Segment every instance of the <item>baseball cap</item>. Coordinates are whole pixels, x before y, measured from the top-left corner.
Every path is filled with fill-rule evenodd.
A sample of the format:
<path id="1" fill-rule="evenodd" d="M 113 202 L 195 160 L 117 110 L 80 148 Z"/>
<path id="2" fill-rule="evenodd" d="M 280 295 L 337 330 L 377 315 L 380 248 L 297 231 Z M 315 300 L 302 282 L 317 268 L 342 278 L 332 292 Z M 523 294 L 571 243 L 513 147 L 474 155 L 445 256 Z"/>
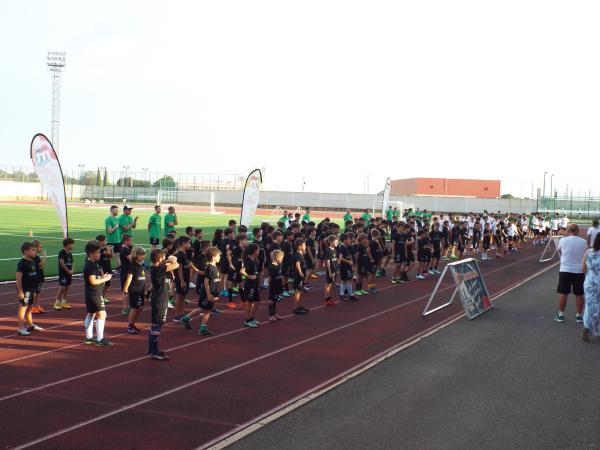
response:
<path id="1" fill-rule="evenodd" d="M 126 205 L 123 206 L 123 210 L 131 210 L 134 208 L 131 206 L 126 204 Z"/>

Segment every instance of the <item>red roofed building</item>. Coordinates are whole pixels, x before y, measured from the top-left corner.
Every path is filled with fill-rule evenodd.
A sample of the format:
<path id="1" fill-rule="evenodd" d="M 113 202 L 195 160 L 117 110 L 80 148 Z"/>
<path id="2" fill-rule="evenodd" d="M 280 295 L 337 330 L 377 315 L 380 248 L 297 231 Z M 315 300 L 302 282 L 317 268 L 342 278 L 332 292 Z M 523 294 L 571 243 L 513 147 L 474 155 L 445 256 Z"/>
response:
<path id="1" fill-rule="evenodd" d="M 438 178 L 409 178 L 411 179 L 392 180 L 390 193 L 392 196 L 409 195 L 450 196 L 489 198 L 496 198 L 500 197 L 500 188 L 501 184 L 500 180 L 484 180 L 462 179 Z"/>

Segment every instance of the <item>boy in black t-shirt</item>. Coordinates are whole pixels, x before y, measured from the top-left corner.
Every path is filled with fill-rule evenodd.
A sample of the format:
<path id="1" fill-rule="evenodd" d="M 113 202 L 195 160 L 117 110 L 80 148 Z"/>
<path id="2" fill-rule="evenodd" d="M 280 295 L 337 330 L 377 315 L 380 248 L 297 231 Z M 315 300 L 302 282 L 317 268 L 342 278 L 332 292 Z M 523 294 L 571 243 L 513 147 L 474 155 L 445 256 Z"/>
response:
<path id="1" fill-rule="evenodd" d="M 120 283 L 121 291 L 123 291 L 126 279 L 127 279 L 131 266 L 131 257 L 132 241 L 131 236 L 127 235 L 123 235 L 122 239 L 121 248 L 119 255 L 120 261 Z M 130 311 L 129 304 L 127 296 L 123 296 L 123 306 L 122 315 L 129 315 Z"/>
<path id="2" fill-rule="evenodd" d="M 324 250 L 324 261 L 326 273 L 326 281 L 324 289 L 325 303 L 326 306 L 335 306 L 335 302 L 331 298 L 331 290 L 334 285 L 337 271 L 337 264 L 338 260 L 337 251 L 338 239 L 336 235 L 330 235 L 327 239 L 327 244 Z"/>
<path id="3" fill-rule="evenodd" d="M 255 317 L 260 300 L 259 283 L 260 274 L 258 267 L 259 246 L 255 243 L 251 243 L 244 249 L 244 254 L 243 265 L 240 272 L 245 278 L 244 283 L 244 294 L 246 302 L 245 312 L 246 314 L 245 326 L 251 328 L 255 328 L 261 323 L 255 319 Z"/>
<path id="4" fill-rule="evenodd" d="M 230 289 L 228 289 L 228 296 L 229 300 L 228 307 L 234 310 L 237 306 L 233 300 L 234 291 L 237 291 L 240 296 L 240 308 L 245 309 L 246 305 L 246 301 L 241 271 L 244 259 L 244 252 L 248 244 L 247 237 L 245 234 L 239 234 L 236 239 L 231 252 L 231 263 L 229 270 Z M 229 305 L 233 303 L 233 307 Z"/>
<path id="5" fill-rule="evenodd" d="M 392 242 L 392 254 L 395 264 L 394 273 L 391 282 L 394 284 L 404 283 L 405 281 L 406 274 L 404 270 L 404 265 L 407 260 L 407 252 L 406 243 L 407 237 L 405 231 L 405 223 L 399 223 L 396 227 L 395 232 L 394 229 L 391 236 Z"/>
<path id="6" fill-rule="evenodd" d="M 145 281 L 146 281 L 144 264 L 145 252 L 143 248 L 139 247 L 134 247 L 131 254 L 131 258 L 132 262 L 129 273 L 125 282 L 123 294 L 128 296 L 130 310 L 127 331 L 130 334 L 138 334 L 141 330 L 134 325 L 137 318 L 142 311 L 145 298 Z"/>
<path id="7" fill-rule="evenodd" d="M 169 295 L 169 286 L 167 282 L 168 275 L 179 267 L 176 256 L 172 255 L 166 258 L 166 253 L 160 249 L 154 249 L 151 253 L 150 258 L 152 265 L 150 270 L 151 274 L 151 282 L 152 286 L 150 295 L 151 313 L 151 325 L 149 333 L 149 354 L 152 359 L 164 361 L 170 358 L 162 351 L 158 347 L 161 329 L 165 322 L 167 311 Z"/>
<path id="8" fill-rule="evenodd" d="M 440 228 L 439 222 L 435 221 L 433 225 L 433 230 L 429 234 L 429 235 L 433 249 L 432 253 L 431 266 L 432 267 L 431 272 L 439 274 L 441 273 L 438 269 L 439 262 L 441 257 L 443 233 L 439 228 Z"/>
<path id="9" fill-rule="evenodd" d="M 276 312 L 276 305 L 278 301 L 280 301 L 283 290 L 283 284 L 281 270 L 281 266 L 284 256 L 282 250 L 274 250 L 271 254 L 271 261 L 268 274 L 269 276 L 269 297 L 268 316 L 268 320 L 272 322 L 283 319 Z"/>
<path id="10" fill-rule="evenodd" d="M 174 271 L 175 277 L 175 290 L 176 294 L 175 309 L 175 315 L 172 321 L 179 322 L 183 316 L 185 299 L 189 289 L 190 276 L 191 272 L 189 256 L 188 252 L 191 246 L 191 239 L 187 236 L 181 236 L 178 240 L 178 250 L 175 255 L 178 263 L 178 269 Z"/>
<path id="11" fill-rule="evenodd" d="M 294 296 L 294 308 L 293 313 L 297 315 L 302 315 L 310 311 L 302 305 L 301 296 L 303 290 L 306 273 L 306 263 L 304 257 L 306 246 L 304 239 L 299 238 L 294 241 L 294 246 L 295 252 L 292 257 L 292 272 L 295 289 Z"/>
<path id="12" fill-rule="evenodd" d="M 33 303 L 35 292 L 37 288 L 39 279 L 36 264 L 34 260 L 36 253 L 36 248 L 34 244 L 30 242 L 24 242 L 21 246 L 21 250 L 23 257 L 19 262 L 17 266 L 16 279 L 16 284 L 19 304 L 18 311 L 18 334 L 22 336 L 30 335 L 32 331 L 40 331 L 44 330 L 33 323 L 31 310 Z"/>
<path id="13" fill-rule="evenodd" d="M 86 245 L 85 250 L 87 257 L 84 267 L 83 274 L 85 290 L 84 290 L 86 310 L 87 314 L 84 322 L 86 337 L 84 343 L 89 345 L 94 344 L 101 347 L 106 347 L 114 345 L 104 337 L 104 330 L 106 318 L 106 313 L 102 295 L 103 284 L 113 276 L 109 274 L 103 274 L 98 264 L 100 257 L 101 244 L 96 241 L 89 241 Z M 96 319 L 96 339 L 93 338 L 93 327 L 94 319 Z"/>
<path id="14" fill-rule="evenodd" d="M 431 254 L 433 247 L 429 236 L 425 229 L 423 229 L 418 232 L 417 251 L 417 258 L 419 262 L 419 272 L 416 278 L 420 280 L 425 279 L 428 273 L 429 265 L 431 261 Z"/>
<path id="15" fill-rule="evenodd" d="M 45 310 L 41 304 L 40 299 L 41 287 L 45 280 L 44 272 L 44 268 L 46 260 L 46 253 L 40 240 L 33 240 L 32 242 L 36 249 L 36 255 L 34 259 L 38 276 L 38 282 L 36 290 L 34 294 L 34 304 L 31 310 L 33 314 L 45 313 Z"/>
<path id="16" fill-rule="evenodd" d="M 358 300 L 358 298 L 353 295 L 352 278 L 353 280 L 353 267 L 354 263 L 350 249 L 351 233 L 345 233 L 340 236 L 341 243 L 338 248 L 339 267 L 341 283 L 340 284 L 340 298 L 344 300 Z"/>
<path id="17" fill-rule="evenodd" d="M 198 334 L 201 336 L 213 336 L 214 334 L 208 330 L 207 325 L 211 312 L 219 298 L 219 288 L 221 277 L 218 267 L 221 258 L 221 254 L 218 248 L 212 246 L 207 248 L 206 253 L 206 264 L 204 270 L 203 279 L 201 287 L 197 287 L 199 296 L 198 304 L 198 308 L 193 310 L 182 318 L 181 322 L 186 329 L 192 329 L 190 322 L 192 318 L 202 313 L 202 322 Z M 200 286 L 199 279 L 197 286 Z"/>
<path id="18" fill-rule="evenodd" d="M 113 249 L 112 245 L 106 245 L 106 237 L 103 235 L 99 235 L 95 238 L 101 245 L 100 267 L 104 275 L 105 274 L 112 274 L 112 267 Z M 105 282 L 103 289 L 102 295 L 105 304 L 109 304 L 111 302 L 107 297 L 107 292 L 110 286 L 110 280 Z"/>
<path id="19" fill-rule="evenodd" d="M 63 248 L 58 255 L 58 275 L 59 286 L 54 307 L 55 310 L 67 309 L 71 308 L 66 300 L 69 287 L 72 283 L 72 276 L 74 272 L 72 251 L 74 246 L 74 240 L 68 237 L 63 240 Z"/>

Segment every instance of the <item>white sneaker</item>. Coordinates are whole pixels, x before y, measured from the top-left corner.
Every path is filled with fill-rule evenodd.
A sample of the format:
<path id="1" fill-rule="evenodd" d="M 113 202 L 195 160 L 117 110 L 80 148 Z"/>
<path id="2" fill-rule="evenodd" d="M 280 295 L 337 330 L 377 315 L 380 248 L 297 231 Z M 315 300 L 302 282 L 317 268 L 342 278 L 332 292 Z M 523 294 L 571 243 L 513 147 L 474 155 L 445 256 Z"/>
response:
<path id="1" fill-rule="evenodd" d="M 36 325 L 37 324 L 32 324 L 31 326 L 27 328 L 27 331 L 43 331 L 45 330 L 41 327 Z"/>
<path id="2" fill-rule="evenodd" d="M 31 334 L 30 332 L 23 328 L 18 330 L 17 333 L 22 336 L 27 336 Z"/>
<path id="3" fill-rule="evenodd" d="M 192 289 L 196 288 L 196 285 L 194 283 L 190 282 L 189 284 L 189 288 Z"/>
<path id="4" fill-rule="evenodd" d="M 427 279 L 424 277 L 426 276 L 421 275 L 423 274 L 419 274 L 414 278 L 421 280 Z"/>
<path id="5" fill-rule="evenodd" d="M 436 273 L 433 269 L 429 269 L 428 272 L 430 275 L 434 275 Z"/>

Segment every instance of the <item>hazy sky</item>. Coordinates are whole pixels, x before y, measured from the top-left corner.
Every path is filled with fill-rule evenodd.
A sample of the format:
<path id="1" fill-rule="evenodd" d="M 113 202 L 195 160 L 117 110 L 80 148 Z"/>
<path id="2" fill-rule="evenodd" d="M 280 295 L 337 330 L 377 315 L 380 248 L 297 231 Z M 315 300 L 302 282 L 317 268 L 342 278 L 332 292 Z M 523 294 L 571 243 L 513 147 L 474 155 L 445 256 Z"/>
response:
<path id="1" fill-rule="evenodd" d="M 67 51 L 67 67 L 63 77 L 61 144 L 60 155 L 64 166 L 75 169 L 81 162 L 92 168 L 99 166 L 194 172 L 246 172 L 255 167 L 265 167 L 265 189 L 299 189 L 304 176 L 307 191 L 362 192 L 367 173 L 371 192 L 382 190 L 386 177 L 441 176 L 517 180 L 525 194 L 530 193 L 532 181 L 541 185 L 544 170 L 554 174 L 560 190 L 568 182 L 582 191 L 600 189 L 585 180 L 598 180 L 600 104 L 600 60 L 598 56 L 600 3 L 596 1 L 339 1 L 111 1 L 3 1 L 0 5 L 0 39 L 3 44 L 0 68 L 0 164 L 28 164 L 28 145 L 35 131 L 50 134 L 51 78 L 44 65 L 48 49 Z"/>

